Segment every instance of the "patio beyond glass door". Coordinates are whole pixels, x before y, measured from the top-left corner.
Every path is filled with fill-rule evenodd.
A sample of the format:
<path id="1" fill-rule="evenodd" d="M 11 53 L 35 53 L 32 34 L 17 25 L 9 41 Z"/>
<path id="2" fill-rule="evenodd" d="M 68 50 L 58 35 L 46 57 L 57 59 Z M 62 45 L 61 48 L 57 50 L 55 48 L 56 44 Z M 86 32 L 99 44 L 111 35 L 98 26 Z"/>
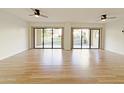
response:
<path id="1" fill-rule="evenodd" d="M 81 39 L 82 44 L 81 48 L 90 48 L 89 46 L 90 42 L 89 44 L 90 38 L 89 39 L 90 35 L 90 30 L 88 29 L 81 29 L 81 35 L 82 41 Z"/>
<path id="2" fill-rule="evenodd" d="M 44 38 L 43 36 L 44 40 L 44 48 L 52 48 L 52 28 L 47 28 L 45 29 L 44 30 L 44 34 L 43 32 L 44 36 Z"/>
<path id="3" fill-rule="evenodd" d="M 100 29 L 85 29 L 75 28 L 74 30 L 73 28 L 72 35 L 73 38 L 72 43 L 72 48 L 81 49 L 86 49 L 84 48 L 88 49 L 93 48 L 97 48 L 98 49 L 100 44 L 99 40 L 100 42 Z"/>
<path id="4" fill-rule="evenodd" d="M 53 48 L 61 48 L 62 44 L 62 29 L 60 28 L 54 28 L 53 31 Z"/>
<path id="5" fill-rule="evenodd" d="M 81 44 L 82 46 L 81 41 L 81 29 L 74 29 L 73 32 L 73 48 L 81 48 Z"/>
<path id="6" fill-rule="evenodd" d="M 95 31 L 95 29 L 91 29 L 91 48 L 99 48 L 99 41 L 100 35 L 100 31 L 96 29 Z"/>
<path id="7" fill-rule="evenodd" d="M 73 48 L 89 48 L 89 37 L 90 33 L 89 35 L 89 29 L 74 29 L 73 32 Z"/>
<path id="8" fill-rule="evenodd" d="M 35 28 L 34 33 L 35 34 L 34 37 L 35 40 L 33 41 L 35 41 L 34 46 L 34 48 L 43 48 L 47 49 L 48 48 L 53 48 L 51 49 L 56 48 L 62 48 L 62 28 Z"/>

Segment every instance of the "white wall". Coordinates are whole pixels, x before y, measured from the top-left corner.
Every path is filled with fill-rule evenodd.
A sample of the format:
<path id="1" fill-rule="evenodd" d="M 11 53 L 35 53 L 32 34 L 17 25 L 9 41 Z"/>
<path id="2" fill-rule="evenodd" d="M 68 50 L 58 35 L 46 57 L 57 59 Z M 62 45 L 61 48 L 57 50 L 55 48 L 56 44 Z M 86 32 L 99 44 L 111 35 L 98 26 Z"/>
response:
<path id="1" fill-rule="evenodd" d="M 26 22 L 23 21 L 15 16 L 1 10 L 0 11 L 0 60 L 10 56 L 14 55 L 23 51 L 27 49 L 28 49 L 28 37 L 27 26 Z"/>
<path id="2" fill-rule="evenodd" d="M 104 28 L 104 26 L 103 24 L 88 23 L 72 23 L 67 22 L 63 23 L 30 23 L 30 28 L 32 27 L 63 27 L 64 29 L 64 49 L 67 50 L 71 50 L 71 28 L 74 27 L 82 27 L 97 28 Z M 31 49 L 33 45 L 32 44 L 33 41 L 30 41 L 30 45 L 29 43 L 30 47 Z M 103 47 L 103 43 L 104 43 L 102 40 L 103 40 L 102 38 L 101 41 L 102 42 L 103 42 L 101 45 L 102 49 Z M 102 34 L 104 37 L 104 29 L 102 30 Z M 32 39 L 31 34 L 30 35 L 30 40 L 33 40 Z M 30 33 L 31 33 L 31 29 L 30 29 Z"/>
<path id="3" fill-rule="evenodd" d="M 119 19 L 114 21 L 113 21 L 106 24 L 105 40 L 105 49 L 111 51 L 111 52 L 115 52 L 120 54 L 124 54 L 124 33 L 122 33 L 122 29 L 124 29 L 124 19 Z"/>

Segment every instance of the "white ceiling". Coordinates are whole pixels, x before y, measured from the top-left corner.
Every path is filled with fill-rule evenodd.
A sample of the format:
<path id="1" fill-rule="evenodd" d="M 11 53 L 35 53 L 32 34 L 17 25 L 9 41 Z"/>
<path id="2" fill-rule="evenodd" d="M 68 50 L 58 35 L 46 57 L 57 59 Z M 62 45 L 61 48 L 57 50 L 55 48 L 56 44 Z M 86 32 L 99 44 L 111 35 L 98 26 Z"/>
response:
<path id="1" fill-rule="evenodd" d="M 100 15 L 104 14 L 108 14 L 108 16 L 115 16 L 118 18 L 113 20 L 115 20 L 119 19 L 120 18 L 124 17 L 124 11 L 123 7 L 122 9 L 113 8 L 109 9 L 105 8 L 39 8 L 41 12 L 42 13 L 48 15 L 48 18 L 45 18 L 41 17 L 37 18 L 33 16 L 29 16 L 29 15 L 34 13 L 33 12 L 31 9 L 27 8 L 6 8 L 1 10 L 4 10 L 17 16 L 18 17 L 22 18 L 24 20 L 31 22 L 75 22 L 90 23 L 101 23 L 101 21 L 99 21 L 99 19 Z M 108 20 L 111 21 L 112 21 L 112 20 Z"/>

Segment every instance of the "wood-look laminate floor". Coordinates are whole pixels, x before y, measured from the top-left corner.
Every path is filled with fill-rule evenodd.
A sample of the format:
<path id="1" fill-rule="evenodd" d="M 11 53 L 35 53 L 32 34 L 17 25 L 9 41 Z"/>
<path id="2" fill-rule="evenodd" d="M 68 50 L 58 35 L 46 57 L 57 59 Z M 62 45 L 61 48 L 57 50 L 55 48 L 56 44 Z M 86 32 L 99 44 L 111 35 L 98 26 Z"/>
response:
<path id="1" fill-rule="evenodd" d="M 44 49 L 46 50 L 40 49 L 32 49 L 16 55 L 7 59 L 0 61 L 0 83 L 47 83 L 51 84 L 62 83 L 67 83 L 71 84 L 80 83 L 124 83 L 124 55 L 121 55 L 101 50 L 97 50 L 93 49 L 89 50 L 85 49 L 80 49 L 69 51 L 62 50 L 58 49 Z"/>

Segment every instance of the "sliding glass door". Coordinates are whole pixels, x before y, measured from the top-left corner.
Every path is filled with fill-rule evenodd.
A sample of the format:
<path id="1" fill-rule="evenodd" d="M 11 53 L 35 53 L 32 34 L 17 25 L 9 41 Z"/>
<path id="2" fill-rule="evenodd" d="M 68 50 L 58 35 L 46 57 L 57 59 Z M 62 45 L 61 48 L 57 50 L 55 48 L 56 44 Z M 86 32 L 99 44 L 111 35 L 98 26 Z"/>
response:
<path id="1" fill-rule="evenodd" d="M 62 46 L 62 29 L 60 28 L 54 28 L 53 31 L 53 48 L 61 48 Z"/>
<path id="2" fill-rule="evenodd" d="M 44 42 L 43 38 L 44 40 L 43 35 L 43 29 L 35 29 L 34 33 L 35 37 L 34 39 L 35 43 L 34 44 L 35 48 L 43 48 L 43 40 Z"/>
<path id="3" fill-rule="evenodd" d="M 90 37 L 89 39 L 90 35 L 90 30 L 88 29 L 81 29 L 81 35 L 82 41 L 81 39 L 82 45 L 81 49 L 82 48 L 90 48 L 89 44 L 91 43 L 89 43 L 90 39 L 89 41 Z"/>
<path id="4" fill-rule="evenodd" d="M 100 31 L 97 29 L 91 29 L 91 48 L 99 48 L 99 47 L 100 39 L 99 41 L 100 37 Z"/>
<path id="5" fill-rule="evenodd" d="M 34 39 L 35 43 L 34 41 L 34 47 L 37 48 L 47 48 L 45 49 L 50 48 L 62 48 L 62 28 L 35 28 L 34 31 L 34 35 L 35 33 L 34 37 L 35 41 Z"/>
<path id="6" fill-rule="evenodd" d="M 73 29 L 73 48 L 81 48 L 81 44 L 82 46 L 81 41 L 81 29 Z"/>
<path id="7" fill-rule="evenodd" d="M 45 28 L 43 33 L 44 35 L 43 39 L 44 37 L 44 40 L 43 48 L 52 48 L 52 28 Z"/>
<path id="8" fill-rule="evenodd" d="M 72 48 L 78 48 L 80 49 L 85 48 L 89 48 L 87 49 L 92 48 L 99 48 L 100 40 L 100 29 L 86 29 L 78 28 L 74 28 L 72 32 L 73 33 L 72 36 L 73 37 L 72 42 Z"/>

